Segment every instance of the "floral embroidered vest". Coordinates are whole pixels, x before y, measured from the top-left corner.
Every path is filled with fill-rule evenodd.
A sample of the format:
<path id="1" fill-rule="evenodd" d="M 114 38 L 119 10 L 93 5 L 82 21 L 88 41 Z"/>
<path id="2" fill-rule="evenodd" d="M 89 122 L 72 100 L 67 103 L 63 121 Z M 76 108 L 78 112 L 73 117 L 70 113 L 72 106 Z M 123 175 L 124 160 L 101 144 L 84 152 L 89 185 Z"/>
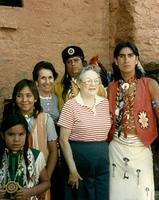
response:
<path id="1" fill-rule="evenodd" d="M 133 113 L 136 131 L 136 133 L 140 139 L 142 143 L 146 146 L 150 145 L 155 139 L 158 135 L 157 130 L 157 122 L 155 114 L 151 103 L 152 101 L 148 86 L 149 78 L 141 78 L 137 80 L 137 85 L 136 94 L 134 100 L 134 104 Z M 113 122 L 112 127 L 109 134 L 109 140 L 110 142 L 113 138 L 113 137 L 115 130 L 116 114 L 115 116 L 116 104 L 116 97 L 118 85 L 118 81 L 113 81 L 109 84 L 108 89 L 108 96 L 110 108 L 110 110 L 112 117 Z"/>

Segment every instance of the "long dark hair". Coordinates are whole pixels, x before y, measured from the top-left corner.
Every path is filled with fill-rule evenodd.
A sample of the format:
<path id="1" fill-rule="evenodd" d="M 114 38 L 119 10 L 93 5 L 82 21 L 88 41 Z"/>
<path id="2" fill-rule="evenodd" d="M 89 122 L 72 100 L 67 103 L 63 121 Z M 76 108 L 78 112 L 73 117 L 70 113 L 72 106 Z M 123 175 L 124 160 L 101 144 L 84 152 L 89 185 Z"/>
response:
<path id="1" fill-rule="evenodd" d="M 36 118 L 39 113 L 43 110 L 40 103 L 40 99 L 38 90 L 34 81 L 26 79 L 22 79 L 22 80 L 18 82 L 15 86 L 13 90 L 12 97 L 12 98 L 9 103 L 4 106 L 4 114 L 10 113 L 10 110 L 14 111 L 15 109 L 16 113 L 18 110 L 20 113 L 20 110 L 16 103 L 16 97 L 19 92 L 25 87 L 29 87 L 29 88 L 31 91 L 33 95 L 36 100 L 36 102 L 34 104 L 33 116 Z"/>
<path id="2" fill-rule="evenodd" d="M 70 90 L 71 83 L 71 79 L 72 79 L 70 75 L 68 74 L 66 64 L 65 65 L 65 70 L 64 75 L 61 82 L 62 82 L 63 86 L 63 90 L 62 95 L 63 100 L 67 99 L 66 98 L 66 94 L 67 95 L 69 88 Z M 81 58 L 82 60 L 82 64 L 84 68 L 87 64 L 87 62 Z"/>
<path id="3" fill-rule="evenodd" d="M 1 127 L 1 132 L 2 136 L 0 148 L 0 168 L 2 165 L 2 161 L 3 155 L 5 151 L 5 148 L 7 148 L 6 143 L 4 137 L 5 139 L 5 134 L 7 130 L 14 126 L 18 125 L 22 125 L 24 128 L 26 132 L 26 138 L 25 143 L 23 149 L 23 154 L 26 165 L 27 167 L 28 165 L 27 153 L 29 146 L 28 139 L 29 133 L 30 135 L 28 128 L 28 124 L 25 118 L 22 114 L 18 113 L 19 112 L 9 111 L 11 112 L 6 115 L 3 115 L 3 117 Z M 28 172 L 27 170 L 27 174 L 28 176 Z"/>
<path id="4" fill-rule="evenodd" d="M 120 44 L 119 42 L 115 48 L 114 53 L 114 58 L 117 58 L 119 56 L 120 52 L 123 48 L 129 48 L 133 51 L 134 55 L 138 57 L 139 60 L 139 53 L 138 49 L 134 43 L 130 41 L 121 41 Z M 113 71 L 113 75 L 115 80 L 117 80 L 122 79 L 122 78 L 119 67 L 115 64 L 115 63 L 114 61 L 112 65 Z M 135 69 L 136 78 L 138 79 L 144 76 L 144 75 L 139 66 L 137 65 L 139 64 L 136 64 Z"/>

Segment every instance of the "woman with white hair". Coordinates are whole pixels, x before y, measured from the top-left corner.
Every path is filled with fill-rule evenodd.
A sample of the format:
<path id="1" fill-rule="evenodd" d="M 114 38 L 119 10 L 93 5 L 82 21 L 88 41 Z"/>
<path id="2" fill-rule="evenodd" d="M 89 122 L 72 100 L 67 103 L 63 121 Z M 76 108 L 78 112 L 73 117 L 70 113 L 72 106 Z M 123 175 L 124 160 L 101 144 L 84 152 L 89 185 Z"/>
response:
<path id="1" fill-rule="evenodd" d="M 108 100 L 105 98 L 97 95 L 98 89 L 101 81 L 99 71 L 90 66 L 83 68 L 81 72 L 78 77 L 77 82 L 80 90 L 77 96 L 67 101 L 64 106 L 62 110 L 58 124 L 61 128 L 60 135 L 60 143 L 64 158 L 65 162 L 64 164 L 65 182 L 64 199 L 74 200 L 78 199 L 79 200 L 108 200 L 109 196 L 109 171 L 108 148 L 108 144 L 106 141 L 108 133 L 110 129 L 111 123 L 109 112 Z"/>

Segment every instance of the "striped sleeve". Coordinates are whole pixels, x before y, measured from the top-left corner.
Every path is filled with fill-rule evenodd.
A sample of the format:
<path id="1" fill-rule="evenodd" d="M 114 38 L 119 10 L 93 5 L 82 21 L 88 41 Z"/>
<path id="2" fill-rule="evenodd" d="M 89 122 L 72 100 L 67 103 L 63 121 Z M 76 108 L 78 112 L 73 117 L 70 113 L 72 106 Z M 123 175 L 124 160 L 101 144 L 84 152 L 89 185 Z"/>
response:
<path id="1" fill-rule="evenodd" d="M 69 129 L 71 129 L 72 130 L 74 122 L 74 101 L 76 100 L 72 99 L 70 100 L 69 100 L 65 103 L 63 108 L 62 109 L 59 119 L 58 123 L 57 124 L 62 127 Z"/>

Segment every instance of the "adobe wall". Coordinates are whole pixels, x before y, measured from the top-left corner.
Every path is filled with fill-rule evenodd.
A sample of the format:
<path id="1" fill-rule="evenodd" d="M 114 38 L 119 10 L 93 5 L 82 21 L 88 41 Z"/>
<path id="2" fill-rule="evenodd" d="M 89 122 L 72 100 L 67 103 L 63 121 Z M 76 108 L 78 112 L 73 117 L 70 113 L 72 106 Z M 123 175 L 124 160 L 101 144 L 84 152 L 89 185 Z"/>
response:
<path id="1" fill-rule="evenodd" d="M 143 63 L 154 62 L 159 63 L 159 6 L 159 0 L 99 0 L 60 0 L 56 1 L 50 0 L 24 0 L 24 7 L 20 8 L 0 6 L 0 52 L 1 56 L 0 61 L 0 73 L 1 77 L 0 82 L 0 111 L 2 110 L 4 98 L 9 98 L 16 82 L 23 78 L 31 78 L 31 72 L 35 64 L 41 60 L 47 60 L 52 62 L 55 66 L 61 77 L 63 73 L 63 65 L 61 57 L 61 53 L 62 49 L 71 44 L 79 45 L 83 48 L 87 60 L 98 53 L 101 61 L 106 68 L 109 68 L 112 61 L 112 52 L 117 41 L 129 38 L 135 40 L 141 54 L 141 60 Z"/>
<path id="2" fill-rule="evenodd" d="M 130 39 L 134 40 L 138 47 L 140 51 L 140 57 L 142 64 L 151 63 L 149 62 L 159 63 L 159 1 L 157 0 L 139 0 L 141 1 L 135 0 L 110 0 L 110 50 L 111 54 L 115 45 L 115 43 L 121 39 Z M 110 57 L 111 59 L 111 55 L 110 53 Z"/>
<path id="3" fill-rule="evenodd" d="M 23 78 L 31 78 L 31 71 L 36 63 L 41 60 L 46 60 L 51 61 L 55 66 L 61 77 L 64 69 L 61 57 L 61 51 L 68 45 L 73 44 L 81 46 L 84 51 L 87 60 L 97 54 L 100 56 L 102 62 L 107 66 L 109 61 L 109 6 L 109 2 L 104 0 L 98 0 L 98 2 L 94 0 L 60 0 L 56 1 L 50 0 L 24 0 L 24 8 L 10 7 L 6 7 L 0 6 L 0 52 L 1 56 L 0 61 L 0 73 L 1 77 L 0 82 L 0 110 L 2 110 L 2 103 L 4 99 L 10 97 L 14 86 L 16 82 Z"/>

